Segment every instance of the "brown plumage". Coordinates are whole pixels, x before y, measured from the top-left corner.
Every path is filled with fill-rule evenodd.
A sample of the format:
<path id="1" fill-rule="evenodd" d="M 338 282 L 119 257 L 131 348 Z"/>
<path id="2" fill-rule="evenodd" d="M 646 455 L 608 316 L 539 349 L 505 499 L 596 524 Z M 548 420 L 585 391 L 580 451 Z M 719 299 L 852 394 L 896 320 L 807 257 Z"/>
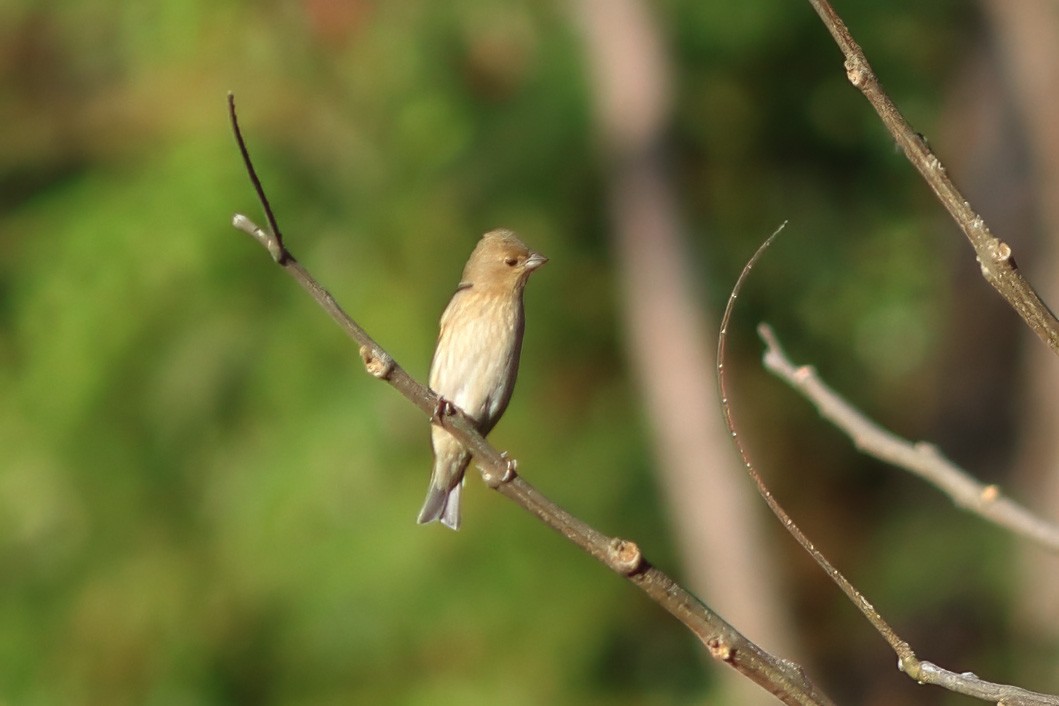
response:
<path id="1" fill-rule="evenodd" d="M 518 370 L 524 327 L 523 291 L 530 274 L 548 260 L 531 250 L 510 230 L 494 230 L 484 235 L 471 254 L 456 291 L 441 317 L 438 341 L 429 376 L 430 387 L 443 398 L 456 406 L 475 422 L 479 433 L 487 435 L 499 420 L 510 400 Z M 443 428 L 434 424 L 431 439 L 435 458 L 428 494 L 418 518 L 420 524 L 437 520 L 454 530 L 460 526 L 459 504 L 463 477 L 471 458 L 470 452 Z"/>

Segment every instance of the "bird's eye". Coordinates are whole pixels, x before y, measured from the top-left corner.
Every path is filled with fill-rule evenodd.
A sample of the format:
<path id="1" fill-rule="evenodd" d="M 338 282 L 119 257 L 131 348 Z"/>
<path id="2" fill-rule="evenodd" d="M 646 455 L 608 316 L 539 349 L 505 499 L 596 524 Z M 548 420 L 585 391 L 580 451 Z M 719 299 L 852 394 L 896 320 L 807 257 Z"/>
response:
<path id="1" fill-rule="evenodd" d="M 515 267 L 518 263 L 518 258 L 514 257 L 509 257 L 504 260 L 505 264 L 511 267 Z"/>

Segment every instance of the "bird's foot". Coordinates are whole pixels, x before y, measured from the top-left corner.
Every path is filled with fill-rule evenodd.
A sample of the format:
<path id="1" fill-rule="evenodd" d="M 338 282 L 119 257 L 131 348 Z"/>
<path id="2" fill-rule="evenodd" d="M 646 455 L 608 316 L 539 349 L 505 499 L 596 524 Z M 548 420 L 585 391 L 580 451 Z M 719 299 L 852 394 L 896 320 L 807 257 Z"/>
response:
<path id="1" fill-rule="evenodd" d="M 444 417 L 455 414 L 456 408 L 452 402 L 439 395 L 431 417 L 431 422 L 444 427 Z"/>

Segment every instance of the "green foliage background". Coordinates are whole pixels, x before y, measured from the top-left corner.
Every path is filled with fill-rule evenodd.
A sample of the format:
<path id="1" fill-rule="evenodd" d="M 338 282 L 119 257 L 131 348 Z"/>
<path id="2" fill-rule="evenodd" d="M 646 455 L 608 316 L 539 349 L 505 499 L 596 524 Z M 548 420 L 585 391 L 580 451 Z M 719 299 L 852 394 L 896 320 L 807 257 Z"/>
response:
<path id="1" fill-rule="evenodd" d="M 716 674 L 688 635 L 635 591 L 474 481 L 467 489 L 464 531 L 414 525 L 430 464 L 425 421 L 391 390 L 363 374 L 355 349 L 301 291 L 228 222 L 233 211 L 260 214 L 227 126 L 225 93 L 236 91 L 244 131 L 291 248 L 352 314 L 414 375 L 425 375 L 441 310 L 479 233 L 501 224 L 514 228 L 552 260 L 528 288 L 528 338 L 518 393 L 493 438 L 546 493 L 600 528 L 637 538 L 655 562 L 679 574 L 623 349 L 598 146 L 583 50 L 565 4 L 522 1 L 52 3 L 6 0 L 0 14 L 0 704 L 714 704 Z M 783 470 L 776 486 L 875 600 L 925 640 L 927 610 L 940 630 L 975 602 L 1004 606 L 1005 539 L 950 510 L 935 494 L 860 459 L 801 402 L 756 370 L 753 325 L 764 317 L 776 326 L 798 360 L 812 360 L 838 388 L 902 433 L 927 437 L 935 420 L 923 398 L 940 377 L 951 268 L 971 265 L 937 207 L 845 78 L 839 54 L 806 3 L 663 0 L 652 3 L 674 61 L 676 102 L 670 139 L 672 167 L 708 310 L 717 312 L 745 257 L 783 219 L 791 224 L 748 287 L 735 333 L 740 409 L 756 445 Z M 925 133 L 934 129 L 945 86 L 977 26 L 967 4 L 849 1 L 840 7 L 899 103 Z M 791 597 L 817 673 L 835 694 L 863 695 L 867 675 L 908 690 L 885 651 L 776 529 L 772 538 L 786 548 Z M 964 574 L 947 587 L 938 560 L 914 562 L 900 550 L 925 527 Z M 1004 664 L 1003 651 L 962 640 L 943 646 L 975 666 Z M 1003 607 L 960 622 L 974 636 L 1004 637 Z"/>

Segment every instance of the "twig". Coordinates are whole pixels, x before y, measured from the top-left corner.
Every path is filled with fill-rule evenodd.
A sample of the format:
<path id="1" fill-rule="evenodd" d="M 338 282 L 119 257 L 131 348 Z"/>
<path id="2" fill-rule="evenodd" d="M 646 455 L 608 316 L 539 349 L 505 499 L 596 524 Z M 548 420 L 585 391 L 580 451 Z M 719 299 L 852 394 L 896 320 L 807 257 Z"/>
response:
<path id="1" fill-rule="evenodd" d="M 949 178 L 945 168 L 922 136 L 914 130 L 882 88 L 863 51 L 853 38 L 844 23 L 827 0 L 809 0 L 845 57 L 845 67 L 849 81 L 863 93 L 909 161 L 919 172 L 948 212 L 967 237 L 975 251 L 983 276 L 1008 302 L 1032 329 L 1055 353 L 1059 354 L 1059 321 L 1019 271 L 1009 245 L 993 235 L 981 216 L 977 214 Z"/>
<path id="2" fill-rule="evenodd" d="M 722 411 L 733 442 L 744 463 L 744 468 L 769 508 L 785 528 L 861 612 L 893 649 L 898 658 L 898 668 L 920 683 L 938 685 L 954 692 L 1010 706 L 1059 706 L 1059 697 L 1027 691 L 1018 687 L 987 682 L 970 673 L 957 674 L 917 658 L 910 645 L 900 637 L 867 599 L 826 557 L 797 525 L 775 498 L 752 463 L 746 450 L 736 431 L 730 404 L 724 365 L 727 340 L 727 331 L 736 300 L 751 270 L 786 224 L 783 224 L 760 246 L 742 270 L 730 295 L 722 319 L 718 345 L 717 364 L 718 385 L 720 390 Z"/>
<path id="3" fill-rule="evenodd" d="M 687 627 L 706 647 L 711 657 L 732 667 L 775 695 L 785 704 L 827 705 L 832 703 L 815 685 L 797 664 L 771 655 L 747 639 L 662 571 L 651 565 L 633 542 L 601 533 L 556 505 L 510 469 L 509 460 L 486 441 L 461 412 L 443 418 L 446 428 L 471 450 L 487 485 L 512 500 L 612 570 L 628 579 Z M 265 231 L 241 214 L 234 215 L 233 225 L 253 238 L 269 251 L 276 263 L 296 280 L 360 347 L 360 354 L 369 373 L 387 382 L 414 404 L 429 418 L 436 411 L 438 399 L 434 392 L 414 379 L 358 325 L 294 258 L 284 245 L 262 187 L 254 172 L 236 117 L 233 96 L 228 94 L 229 113 L 234 133 L 253 183 L 271 224 L 271 232 Z"/>
<path id="4" fill-rule="evenodd" d="M 718 346 L 717 363 L 718 386 L 720 391 L 722 412 L 733 443 L 741 457 L 746 471 L 769 508 L 793 537 L 839 587 L 887 641 L 903 661 L 917 661 L 909 645 L 898 636 L 872 605 L 815 546 L 795 523 L 775 498 L 754 466 L 736 431 L 727 388 L 727 378 L 725 370 L 727 331 L 736 300 L 753 267 L 786 225 L 785 222 L 758 248 L 741 272 L 729 297 L 721 322 Z"/>
<path id="5" fill-rule="evenodd" d="M 1053 551 L 1059 551 L 1059 526 L 1038 517 L 1021 505 L 1003 495 L 996 485 L 981 483 L 949 460 L 933 445 L 923 442 L 914 443 L 901 438 L 870 420 L 826 384 L 812 366 L 797 366 L 789 360 L 771 327 L 762 323 L 757 329 L 766 346 L 763 362 L 766 368 L 784 380 L 812 403 L 822 416 L 847 434 L 858 449 L 879 459 L 905 469 L 937 487 L 952 498 L 956 505 L 1008 529 Z"/>

